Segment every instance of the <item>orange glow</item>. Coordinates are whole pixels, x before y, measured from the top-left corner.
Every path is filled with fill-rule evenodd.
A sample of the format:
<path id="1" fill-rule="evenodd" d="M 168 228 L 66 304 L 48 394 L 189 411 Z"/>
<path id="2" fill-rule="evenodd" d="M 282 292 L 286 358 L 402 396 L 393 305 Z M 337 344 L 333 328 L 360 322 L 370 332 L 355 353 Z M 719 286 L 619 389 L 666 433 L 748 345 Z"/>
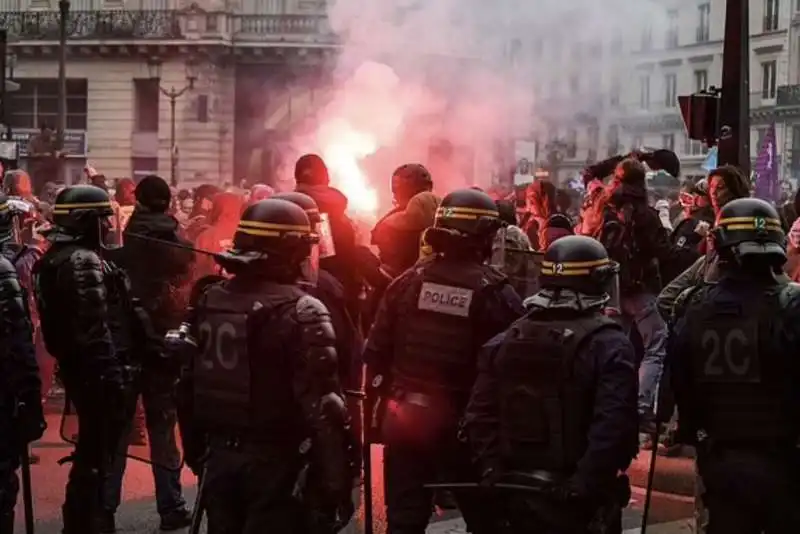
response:
<path id="1" fill-rule="evenodd" d="M 378 195 L 376 189 L 370 185 L 367 177 L 360 164 L 362 159 L 376 152 L 379 148 L 377 140 L 374 136 L 366 132 L 355 129 L 345 119 L 334 119 L 323 124 L 318 133 L 322 155 L 329 169 L 332 185 L 342 191 L 348 197 L 348 210 L 352 215 L 369 219 L 377 218 L 378 202 Z"/>

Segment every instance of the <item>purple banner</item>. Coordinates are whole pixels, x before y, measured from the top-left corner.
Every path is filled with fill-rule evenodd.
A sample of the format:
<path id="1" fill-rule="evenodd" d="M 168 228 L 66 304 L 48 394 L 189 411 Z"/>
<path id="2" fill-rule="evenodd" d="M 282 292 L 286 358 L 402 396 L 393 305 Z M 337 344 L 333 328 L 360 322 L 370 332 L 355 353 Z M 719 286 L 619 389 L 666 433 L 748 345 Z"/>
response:
<path id="1" fill-rule="evenodd" d="M 756 178 L 754 196 L 758 198 L 772 202 L 776 202 L 780 199 L 781 189 L 779 181 L 779 165 L 777 155 L 777 146 L 775 125 L 773 122 L 768 128 L 765 134 L 756 159 L 755 168 Z"/>

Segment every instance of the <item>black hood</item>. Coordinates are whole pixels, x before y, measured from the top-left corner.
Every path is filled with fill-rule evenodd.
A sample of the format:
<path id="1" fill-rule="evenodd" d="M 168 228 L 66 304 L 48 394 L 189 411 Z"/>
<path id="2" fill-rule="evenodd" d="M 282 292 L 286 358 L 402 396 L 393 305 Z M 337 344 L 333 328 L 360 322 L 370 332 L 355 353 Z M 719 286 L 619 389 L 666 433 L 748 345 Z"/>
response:
<path id="1" fill-rule="evenodd" d="M 623 183 L 613 192 L 610 202 L 614 205 L 619 206 L 630 203 L 647 203 L 648 200 L 646 187 L 641 184 Z"/>
<path id="2" fill-rule="evenodd" d="M 142 234 L 161 239 L 172 240 L 177 233 L 179 225 L 175 218 L 165 213 L 160 213 L 143 210 L 137 207 L 130 218 L 123 235 L 129 233 Z"/>
<path id="3" fill-rule="evenodd" d="M 296 191 L 307 195 L 314 199 L 318 206 L 321 213 L 325 213 L 333 215 L 340 215 L 345 213 L 348 205 L 348 199 L 342 192 L 335 188 L 321 184 L 313 185 L 298 183 L 296 187 Z"/>

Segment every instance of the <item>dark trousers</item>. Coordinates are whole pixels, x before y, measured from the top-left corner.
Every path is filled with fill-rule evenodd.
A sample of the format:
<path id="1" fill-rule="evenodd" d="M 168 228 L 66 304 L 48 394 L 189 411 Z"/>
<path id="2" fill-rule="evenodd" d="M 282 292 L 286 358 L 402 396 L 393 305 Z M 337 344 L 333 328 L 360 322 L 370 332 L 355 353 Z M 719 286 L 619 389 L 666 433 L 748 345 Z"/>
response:
<path id="1" fill-rule="evenodd" d="M 433 511 L 433 492 L 425 488 L 425 484 L 439 482 L 475 482 L 477 477 L 470 466 L 468 452 L 455 439 L 455 434 L 451 444 L 438 447 L 423 448 L 402 444 L 386 444 L 384 451 L 384 477 L 387 512 L 388 534 L 424 534 Z M 455 499 L 467 525 L 467 530 L 473 534 L 496 533 L 493 522 L 494 513 L 485 496 L 474 492 L 454 492 Z"/>
<path id="2" fill-rule="evenodd" d="M 14 510 L 19 489 L 19 480 L 16 472 L 20 465 L 20 454 L 15 445 L 16 441 L 12 433 L 10 413 L 8 413 L 11 406 L 0 405 L 0 534 L 13 534 L 14 516 Z"/>
<path id="3" fill-rule="evenodd" d="M 698 452 L 698 465 L 705 487 L 704 501 L 708 514 L 707 534 L 787 534 L 800 532 L 800 454 L 796 451 L 786 452 L 715 448 L 709 451 Z"/>
<path id="4" fill-rule="evenodd" d="M 113 420 L 113 414 L 107 412 L 109 400 L 96 384 L 89 384 L 78 370 L 66 371 L 62 365 L 61 374 L 67 397 L 74 407 L 78 417 L 79 437 L 73 455 L 72 464 L 67 482 L 65 502 L 62 508 L 64 527 L 63 534 L 94 534 L 98 532 L 97 519 L 101 496 L 102 480 L 106 475 L 113 453 L 119 442 L 121 435 L 121 426 Z"/>
<path id="5" fill-rule="evenodd" d="M 175 386 L 168 376 L 147 373 L 142 376 L 141 397 L 144 408 L 144 415 L 155 487 L 157 511 L 161 516 L 186 507 L 183 497 L 180 476 L 181 454 L 177 444 L 176 435 L 177 415 Z M 126 463 L 130 432 L 123 440 L 120 449 L 109 471 L 109 475 L 104 484 L 103 497 L 103 510 L 114 513 L 121 502 L 121 489 Z"/>
<path id="6" fill-rule="evenodd" d="M 202 501 L 205 507 L 208 521 L 208 534 L 261 534 L 270 533 L 293 534 L 307 534 L 303 508 L 292 496 L 299 469 L 298 463 L 286 455 L 255 455 L 223 448 L 214 448 L 207 461 Z"/>

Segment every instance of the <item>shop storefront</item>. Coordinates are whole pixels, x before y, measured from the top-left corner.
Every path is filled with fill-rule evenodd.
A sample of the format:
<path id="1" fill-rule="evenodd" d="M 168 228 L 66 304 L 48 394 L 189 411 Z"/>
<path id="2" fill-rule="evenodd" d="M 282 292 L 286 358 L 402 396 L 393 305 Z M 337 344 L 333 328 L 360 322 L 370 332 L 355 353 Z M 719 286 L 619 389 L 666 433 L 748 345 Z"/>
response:
<path id="1" fill-rule="evenodd" d="M 66 130 L 64 137 L 64 144 L 63 148 L 65 165 L 63 178 L 67 184 L 77 183 L 82 179 L 87 157 L 88 137 L 86 131 L 74 130 Z M 28 147 L 31 139 L 40 132 L 36 129 L 15 129 L 12 134 L 12 139 L 17 142 L 20 167 L 27 170 L 28 166 Z"/>

